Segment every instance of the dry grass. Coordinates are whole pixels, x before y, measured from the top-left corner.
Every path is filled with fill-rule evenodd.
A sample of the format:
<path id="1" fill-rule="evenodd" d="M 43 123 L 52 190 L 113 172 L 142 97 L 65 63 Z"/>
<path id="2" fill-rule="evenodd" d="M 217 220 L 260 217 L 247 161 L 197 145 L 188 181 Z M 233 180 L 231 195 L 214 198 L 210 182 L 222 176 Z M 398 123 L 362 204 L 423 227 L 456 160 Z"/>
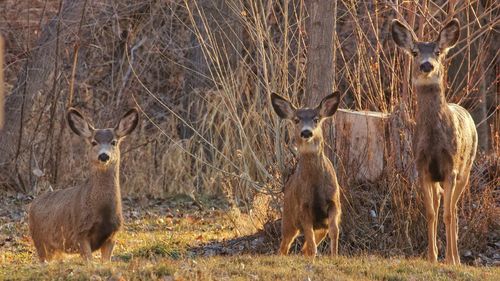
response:
<path id="1" fill-rule="evenodd" d="M 181 258 L 177 260 L 160 256 L 151 261 L 143 258 L 136 259 L 129 263 L 121 261 L 106 265 L 92 264 L 87 266 L 76 260 L 45 266 L 35 265 L 20 268 L 15 272 L 5 271 L 10 280 L 309 280 L 456 280 L 497 280 L 500 275 L 498 268 L 476 268 L 468 267 L 452 268 L 439 265 L 431 265 L 420 260 L 409 260 L 394 258 L 389 260 L 374 256 L 368 256 L 353 258 L 342 257 L 336 258 L 321 257 L 314 263 L 304 257 L 296 256 L 283 257 L 242 255 L 237 257 L 219 257 L 192 259 Z"/>
<path id="2" fill-rule="evenodd" d="M 454 267 L 438 264 L 433 265 L 419 259 L 406 259 L 399 256 L 387 259 L 374 255 L 359 255 L 348 257 L 343 256 L 331 258 L 324 253 L 313 262 L 302 256 L 293 255 L 286 257 L 274 256 L 272 247 L 265 253 L 259 254 L 261 247 L 252 249 L 244 254 L 232 253 L 228 252 L 223 256 L 207 251 L 195 251 L 196 247 L 206 247 L 212 244 L 241 238 L 227 216 L 227 206 L 221 209 L 222 202 L 202 197 L 201 202 L 211 211 L 202 211 L 187 197 L 171 197 L 166 201 L 125 199 L 125 209 L 126 223 L 124 229 L 119 234 L 112 262 L 103 264 L 98 261 L 99 254 L 95 254 L 93 263 L 86 264 L 76 255 L 70 255 L 59 261 L 54 261 L 46 265 L 38 264 L 32 243 L 27 236 L 28 232 L 23 216 L 23 209 L 29 199 L 2 199 L 3 206 L 9 207 L 0 211 L 4 213 L 0 230 L 0 280 L 305 280 L 309 279 L 314 280 L 497 280 L 500 276 L 500 267 L 472 267 L 468 266 Z M 252 239 L 247 239 L 247 243 L 251 244 Z"/>

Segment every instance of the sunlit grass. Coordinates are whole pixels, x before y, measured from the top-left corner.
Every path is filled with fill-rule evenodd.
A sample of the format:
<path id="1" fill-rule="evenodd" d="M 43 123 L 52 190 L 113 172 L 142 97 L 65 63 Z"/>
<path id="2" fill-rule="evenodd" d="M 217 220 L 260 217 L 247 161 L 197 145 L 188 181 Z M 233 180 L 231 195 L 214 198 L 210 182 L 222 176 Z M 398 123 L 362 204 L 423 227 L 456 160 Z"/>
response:
<path id="1" fill-rule="evenodd" d="M 128 219 L 124 228 L 117 236 L 117 244 L 111 263 L 100 263 L 100 253 L 94 253 L 94 260 L 88 264 L 84 263 L 78 255 L 68 255 L 63 258 L 44 265 L 38 263 L 31 241 L 27 237 L 27 228 L 24 222 L 20 222 L 7 231 L 15 238 L 0 255 L 0 280 L 229 280 L 456 280 L 500 280 L 500 268 L 460 266 L 452 267 L 442 264 L 431 264 L 419 259 L 393 258 L 389 259 L 373 256 L 340 257 L 332 258 L 323 255 L 313 261 L 300 255 L 293 255 L 285 257 L 270 255 L 252 255 L 201 257 L 188 250 L 193 247 L 200 246 L 210 241 L 235 238 L 237 234 L 224 212 L 218 210 L 204 211 L 190 209 L 181 211 L 182 215 L 171 216 L 160 211 L 141 210 L 147 215 L 134 219 Z"/>
<path id="2" fill-rule="evenodd" d="M 256 255 L 197 257 L 188 251 L 189 247 L 198 246 L 209 241 L 235 237 L 236 235 L 222 214 L 216 211 L 202 218 L 189 215 L 179 218 L 163 218 L 157 215 L 131 221 L 127 223 L 123 231 L 117 236 L 117 245 L 112 262 L 101 264 L 98 253 L 94 253 L 94 261 L 88 264 L 84 263 L 78 255 L 69 255 L 64 258 L 46 265 L 39 265 L 29 239 L 23 238 L 26 228 L 19 225 L 19 237 L 8 250 L 1 254 L 0 265 L 0 280 L 153 280 L 157 279 L 172 280 L 309 280 L 384 280 L 497 280 L 500 276 L 500 268 L 459 266 L 451 267 L 441 264 L 430 264 L 422 260 L 397 258 L 388 259 L 372 256 L 330 258 L 322 255 L 314 260 L 297 255 L 285 257 L 270 255 Z"/>
<path id="3" fill-rule="evenodd" d="M 342 257 L 333 258 L 325 257 L 317 258 L 313 263 L 310 259 L 300 256 L 279 257 L 275 256 L 252 256 L 248 255 L 231 257 L 192 258 L 184 258 L 178 259 L 161 252 L 148 256 L 137 256 L 127 261 L 119 260 L 105 265 L 95 262 L 86 265 L 78 259 L 72 258 L 63 262 L 56 262 L 46 265 L 31 264 L 27 263 L 10 270 L 2 266 L 1 279 L 28 280 L 105 280 L 111 277 L 117 278 L 122 277 L 128 280 L 147 280 L 171 277 L 177 280 L 307 280 L 371 280 L 498 280 L 500 273 L 499 268 L 475 268 L 466 266 L 456 267 L 450 267 L 440 264 L 432 265 L 422 260 L 386 259 L 368 256 L 352 258 Z"/>

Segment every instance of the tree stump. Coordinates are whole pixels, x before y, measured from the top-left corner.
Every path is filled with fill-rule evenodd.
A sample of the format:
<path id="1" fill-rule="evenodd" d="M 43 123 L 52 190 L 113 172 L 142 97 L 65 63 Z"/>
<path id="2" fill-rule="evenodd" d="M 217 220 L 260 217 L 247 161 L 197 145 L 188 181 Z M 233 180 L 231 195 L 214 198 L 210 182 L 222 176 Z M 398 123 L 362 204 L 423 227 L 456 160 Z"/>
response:
<path id="1" fill-rule="evenodd" d="M 339 109 L 335 115 L 334 126 L 335 143 L 334 147 L 342 165 L 338 166 L 339 171 L 345 171 L 348 179 L 360 182 L 375 182 L 384 172 L 387 147 L 386 134 L 389 125 L 390 115 L 386 113 L 367 111 L 354 111 L 343 109 Z"/>

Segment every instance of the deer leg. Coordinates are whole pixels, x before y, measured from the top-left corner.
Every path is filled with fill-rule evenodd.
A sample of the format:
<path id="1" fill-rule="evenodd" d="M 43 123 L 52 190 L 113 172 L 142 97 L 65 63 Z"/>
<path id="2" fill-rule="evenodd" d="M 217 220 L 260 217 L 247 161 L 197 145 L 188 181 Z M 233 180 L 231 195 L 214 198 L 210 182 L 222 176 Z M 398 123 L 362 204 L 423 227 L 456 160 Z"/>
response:
<path id="1" fill-rule="evenodd" d="M 316 245 L 316 249 L 322 241 L 323 241 L 326 236 L 328 232 L 327 229 L 316 229 L 314 230 L 314 234 Z M 303 249 L 307 248 L 307 241 L 305 241 L 303 247 Z"/>
<path id="2" fill-rule="evenodd" d="M 47 257 L 45 253 L 41 253 L 41 251 L 37 251 L 40 264 L 41 263 L 47 263 L 48 261 Z"/>
<path id="3" fill-rule="evenodd" d="M 456 202 L 452 197 L 450 204 L 451 219 L 450 232 L 451 245 L 450 246 L 451 255 L 453 258 L 453 264 L 460 264 L 460 258 L 458 252 L 458 247 L 457 242 L 458 244 L 457 225 L 458 220 L 457 213 L 457 206 Z M 456 192 L 455 190 L 454 195 Z"/>
<path id="4" fill-rule="evenodd" d="M 111 258 L 113 250 L 115 243 L 114 239 L 108 239 L 103 245 L 101 248 L 101 258 L 102 262 L 111 261 Z"/>
<path id="5" fill-rule="evenodd" d="M 434 250 L 437 256 L 439 252 L 437 245 L 438 225 L 439 215 L 439 211 L 441 198 L 441 194 L 442 190 L 439 183 L 438 184 L 437 182 L 433 184 L 432 192 L 433 190 L 433 206 L 435 215 L 434 224 L 434 228 L 433 232 L 435 237 L 436 237 L 436 241 L 434 245 Z"/>
<path id="6" fill-rule="evenodd" d="M 327 229 L 316 229 L 315 231 L 314 229 L 314 233 L 316 244 L 318 245 L 323 241 L 327 234 L 328 233 Z"/>
<path id="7" fill-rule="evenodd" d="M 460 264 L 461 263 L 460 259 L 460 255 L 458 249 L 458 224 L 457 203 L 461 196 L 467 185 L 469 180 L 470 170 L 465 173 L 463 178 L 457 182 L 451 201 L 452 211 L 452 215 L 454 219 L 452 221 L 453 226 L 452 229 L 452 241 L 454 241 L 454 244 L 451 250 L 456 264 Z"/>
<path id="8" fill-rule="evenodd" d="M 453 254 L 453 248 L 456 247 L 456 243 L 454 231 L 455 224 L 453 222 L 456 218 L 456 213 L 455 208 L 452 200 L 456 185 L 456 172 L 452 172 L 448 179 L 444 183 L 444 219 L 446 231 L 446 250 L 445 257 L 446 263 L 451 264 L 456 264 L 455 258 Z"/>
<path id="9" fill-rule="evenodd" d="M 83 240 L 82 238 L 79 244 L 80 252 L 81 257 L 86 261 L 90 261 L 92 258 L 92 253 L 91 249 L 90 242 L 88 239 L 84 238 Z"/>
<path id="10" fill-rule="evenodd" d="M 437 210 L 434 209 L 433 190 L 434 186 L 432 181 L 426 176 L 421 176 L 421 184 L 422 190 L 424 197 L 424 203 L 426 211 L 427 224 L 428 242 L 428 260 L 431 262 L 437 262 L 437 247 L 436 238 L 435 225 L 437 225 Z"/>
<path id="11" fill-rule="evenodd" d="M 280 255 L 287 255 L 290 247 L 292 243 L 295 239 L 299 232 L 298 230 L 287 217 L 283 217 L 282 222 L 282 238 L 279 251 Z"/>
<path id="12" fill-rule="evenodd" d="M 40 263 L 45 263 L 50 260 L 49 256 L 49 252 L 43 243 L 39 243 L 35 242 L 35 246 Z"/>
<path id="13" fill-rule="evenodd" d="M 317 250 L 315 238 L 313 227 L 312 225 L 304 225 L 303 229 L 305 240 L 305 242 L 302 251 L 306 256 L 315 257 L 317 253 Z"/>
<path id="14" fill-rule="evenodd" d="M 334 210 L 330 213 L 329 230 L 329 235 L 331 242 L 330 246 L 331 250 L 330 252 L 331 256 L 335 256 L 338 255 L 338 244 L 340 229 L 339 230 L 340 219 L 341 213 L 340 208 L 334 208 Z"/>

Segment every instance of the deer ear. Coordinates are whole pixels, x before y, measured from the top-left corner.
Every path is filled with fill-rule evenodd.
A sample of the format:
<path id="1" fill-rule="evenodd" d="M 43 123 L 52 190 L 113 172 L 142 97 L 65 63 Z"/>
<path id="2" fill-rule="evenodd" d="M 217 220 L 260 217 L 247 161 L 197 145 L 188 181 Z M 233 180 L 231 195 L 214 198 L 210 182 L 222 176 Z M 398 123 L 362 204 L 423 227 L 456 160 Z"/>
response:
<path id="1" fill-rule="evenodd" d="M 74 108 L 69 108 L 68 112 L 67 113 L 67 118 L 69 126 L 75 134 L 85 138 L 88 138 L 92 136 L 92 132 L 94 129 L 86 120 L 80 112 Z"/>
<path id="2" fill-rule="evenodd" d="M 125 136 L 129 134 L 135 129 L 138 124 L 139 120 L 139 116 L 138 112 L 136 108 L 132 108 L 134 109 L 129 110 L 120 120 L 118 124 L 115 128 L 115 133 L 118 138 L 124 137 Z"/>
<path id="3" fill-rule="evenodd" d="M 340 103 L 341 97 L 341 96 L 340 92 L 336 91 L 335 92 L 325 97 L 320 103 L 317 108 L 318 108 L 319 112 L 321 118 L 324 118 L 332 116 L 337 110 Z"/>
<path id="4" fill-rule="evenodd" d="M 272 93 L 271 96 L 272 105 L 274 110 L 279 117 L 285 119 L 292 119 L 295 113 L 296 109 L 289 101 L 275 93 Z"/>
<path id="5" fill-rule="evenodd" d="M 440 31 L 437 42 L 440 49 L 445 50 L 449 49 L 454 47 L 458 41 L 460 36 L 460 24 L 459 22 L 456 18 L 452 20 Z"/>
<path id="6" fill-rule="evenodd" d="M 394 41 L 399 47 L 408 52 L 411 52 L 414 47 L 414 42 L 417 41 L 412 31 L 407 27 L 399 21 L 395 19 L 395 20 L 392 21 L 391 27 L 391 31 L 392 37 Z"/>

